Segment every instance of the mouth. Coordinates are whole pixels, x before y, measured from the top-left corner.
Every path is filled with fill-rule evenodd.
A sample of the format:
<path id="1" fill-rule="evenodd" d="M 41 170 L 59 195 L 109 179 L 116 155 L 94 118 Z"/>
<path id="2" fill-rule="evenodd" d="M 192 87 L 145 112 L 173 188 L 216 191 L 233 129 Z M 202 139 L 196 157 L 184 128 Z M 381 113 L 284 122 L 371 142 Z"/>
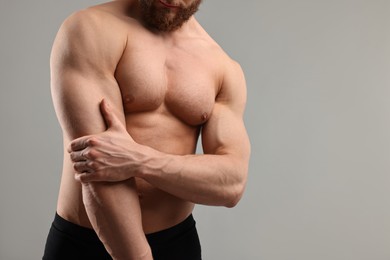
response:
<path id="1" fill-rule="evenodd" d="M 164 6 L 168 8 L 172 8 L 177 9 L 181 7 L 177 5 L 174 5 L 167 3 L 162 0 L 159 0 L 160 3 Z"/>

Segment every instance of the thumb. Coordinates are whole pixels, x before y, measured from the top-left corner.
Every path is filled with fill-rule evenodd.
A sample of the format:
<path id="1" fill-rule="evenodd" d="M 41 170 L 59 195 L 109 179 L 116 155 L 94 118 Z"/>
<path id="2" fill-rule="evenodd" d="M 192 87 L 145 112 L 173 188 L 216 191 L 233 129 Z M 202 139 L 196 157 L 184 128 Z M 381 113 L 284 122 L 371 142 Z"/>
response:
<path id="1" fill-rule="evenodd" d="M 103 99 L 100 104 L 100 109 L 104 120 L 106 124 L 107 129 L 119 126 L 122 126 L 122 124 L 119 119 L 115 114 L 111 108 L 111 107 L 105 99 Z"/>

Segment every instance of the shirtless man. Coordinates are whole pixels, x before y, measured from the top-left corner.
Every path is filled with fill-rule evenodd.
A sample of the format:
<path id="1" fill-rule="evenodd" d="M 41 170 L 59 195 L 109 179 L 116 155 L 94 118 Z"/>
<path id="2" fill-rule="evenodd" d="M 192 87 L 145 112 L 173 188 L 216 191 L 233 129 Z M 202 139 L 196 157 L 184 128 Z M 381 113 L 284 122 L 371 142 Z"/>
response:
<path id="1" fill-rule="evenodd" d="M 56 217 L 50 230 L 45 249 L 44 260 L 107 259 L 139 259 L 196 260 L 201 259 L 200 245 L 192 213 L 195 204 L 232 207 L 237 204 L 243 193 L 247 176 L 250 146 L 243 120 L 246 97 L 246 88 L 243 73 L 239 65 L 228 57 L 193 17 L 202 0 L 119 0 L 92 7 L 72 14 L 62 25 L 54 43 L 51 59 L 51 86 L 56 112 L 63 131 L 64 151 L 63 170 Z M 197 140 L 201 133 L 204 154 L 195 154 Z"/>

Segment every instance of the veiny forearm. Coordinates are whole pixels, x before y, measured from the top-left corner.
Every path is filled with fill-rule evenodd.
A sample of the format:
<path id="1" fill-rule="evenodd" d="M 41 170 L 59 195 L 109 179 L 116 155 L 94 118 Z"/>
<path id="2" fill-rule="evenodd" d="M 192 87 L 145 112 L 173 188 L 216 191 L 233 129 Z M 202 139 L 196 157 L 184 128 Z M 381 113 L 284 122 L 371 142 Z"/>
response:
<path id="1" fill-rule="evenodd" d="M 142 227 L 141 213 L 138 198 L 134 185 L 134 180 L 131 179 L 125 182 L 115 183 L 107 183 L 103 182 L 97 183 L 86 183 L 82 184 L 83 199 L 87 212 L 89 218 L 92 224 L 94 229 L 112 257 L 117 260 L 141 260 L 145 259 L 150 260 L 152 259 L 150 248 L 146 240 Z"/>
<path id="2" fill-rule="evenodd" d="M 245 185 L 247 173 L 247 162 L 230 155 L 212 155 L 208 154 L 200 155 L 184 155 L 186 156 L 171 155 L 153 151 L 151 156 L 145 163 L 140 177 L 157 187 L 180 198 L 199 204 L 208 205 L 234 207 L 242 196 Z"/>

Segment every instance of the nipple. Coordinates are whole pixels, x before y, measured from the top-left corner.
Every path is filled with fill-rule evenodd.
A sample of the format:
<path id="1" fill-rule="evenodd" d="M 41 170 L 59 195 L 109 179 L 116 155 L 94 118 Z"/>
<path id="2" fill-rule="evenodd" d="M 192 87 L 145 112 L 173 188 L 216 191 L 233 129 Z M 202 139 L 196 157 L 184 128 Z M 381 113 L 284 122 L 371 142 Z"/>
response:
<path id="1" fill-rule="evenodd" d="M 208 118 L 208 113 L 204 112 L 201 117 L 202 121 L 206 121 Z"/>
<path id="2" fill-rule="evenodd" d="M 129 94 L 130 95 L 126 95 L 124 98 L 124 103 L 128 104 L 134 102 L 135 99 L 133 95 Z"/>

